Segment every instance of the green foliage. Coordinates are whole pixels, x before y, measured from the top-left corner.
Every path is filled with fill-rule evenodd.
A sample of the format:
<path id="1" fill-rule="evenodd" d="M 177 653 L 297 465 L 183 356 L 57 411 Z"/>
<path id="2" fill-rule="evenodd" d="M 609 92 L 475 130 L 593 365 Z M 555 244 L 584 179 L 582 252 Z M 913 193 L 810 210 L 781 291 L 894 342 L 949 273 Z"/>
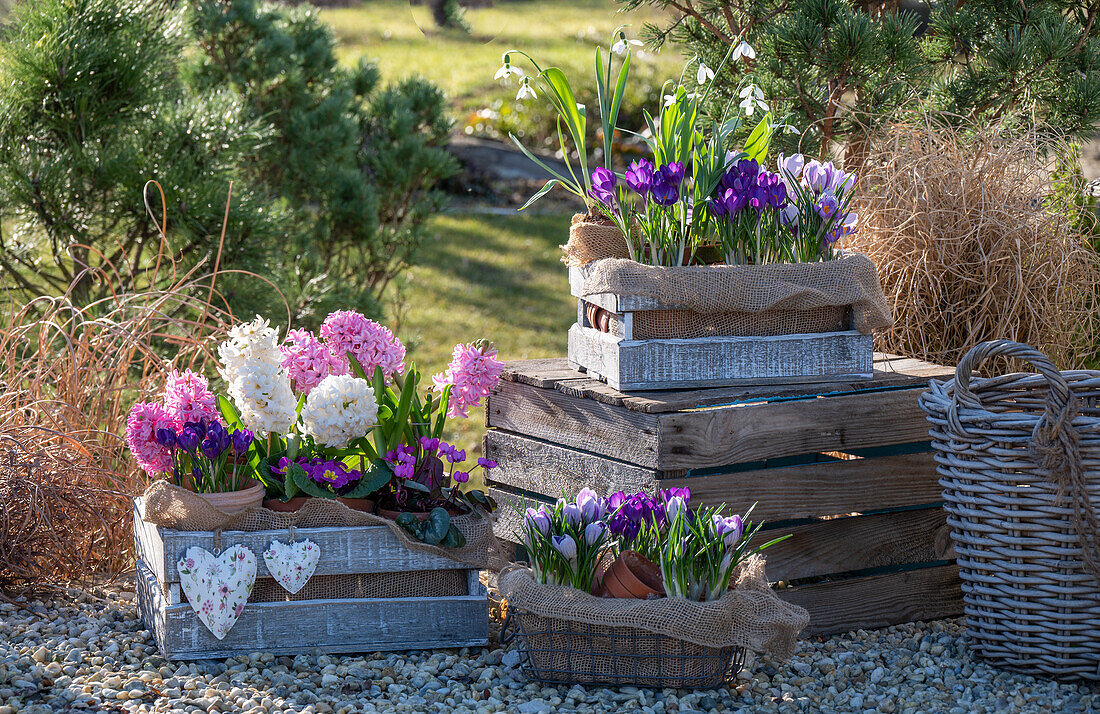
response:
<path id="1" fill-rule="evenodd" d="M 68 291 L 81 304 L 115 292 L 161 287 L 179 276 L 167 267 L 174 257 L 181 272 L 212 258 L 217 249 L 228 187 L 245 158 L 264 149 L 270 134 L 262 124 L 246 117 L 237 98 L 217 90 L 196 95 L 184 92 L 174 68 L 185 44 L 180 17 L 152 0 L 47 0 L 19 5 L 0 43 L 0 209 L 13 231 L 0 241 L 0 257 L 5 287 L 16 289 L 25 298 Z M 285 234 L 284 214 L 251 186 L 237 184 L 220 264 L 225 268 L 266 271 L 270 250 Z M 147 217 L 141 188 L 151 178 L 164 186 L 170 219 L 169 240 L 173 255 L 158 259 L 161 243 L 156 226 Z M 271 295 L 245 294 L 242 281 L 226 279 L 218 284 L 238 309 L 268 309 Z"/>
<path id="2" fill-rule="evenodd" d="M 299 301 L 293 306 L 298 320 L 317 319 L 336 307 L 354 307 L 377 314 L 377 302 L 389 281 L 404 268 L 423 236 L 422 221 L 441 207 L 443 198 L 434 185 L 456 171 L 455 162 L 443 148 L 450 125 L 441 93 L 429 83 L 413 78 L 379 91 L 379 73 L 374 65 L 363 61 L 349 71 L 338 64 L 332 32 L 308 7 L 289 8 L 247 0 L 193 1 L 192 25 L 201 50 L 193 80 L 200 87 L 231 86 L 241 97 L 253 118 L 271 123 L 274 135 L 269 146 L 253 158 L 261 179 L 292 205 L 296 219 L 297 246 L 287 256 L 287 270 L 295 276 Z"/>
<path id="3" fill-rule="evenodd" d="M 1100 117 L 1100 23 L 1095 22 L 1100 5 L 1066 0 L 1031 0 L 1009 3 L 992 0 L 934 3 L 933 18 L 922 39 L 917 17 L 896 10 L 897 2 L 836 0 L 703 0 L 681 2 L 669 0 L 618 0 L 630 10 L 644 5 L 681 10 L 672 22 L 661 25 L 647 24 L 646 36 L 653 45 L 676 40 L 711 64 L 744 38 L 756 51 L 756 60 L 737 64 L 734 71 L 721 76 L 715 107 L 729 99 L 745 74 L 763 88 L 778 116 L 788 113 L 788 122 L 807 129 L 801 140 L 802 150 L 826 152 L 833 142 L 847 140 L 855 164 L 862 164 L 868 131 L 879 121 L 907 108 L 944 112 L 976 121 L 1005 120 L 1022 124 L 1045 123 L 1053 132 L 1084 135 Z M 777 137 L 788 151 L 797 138 Z"/>

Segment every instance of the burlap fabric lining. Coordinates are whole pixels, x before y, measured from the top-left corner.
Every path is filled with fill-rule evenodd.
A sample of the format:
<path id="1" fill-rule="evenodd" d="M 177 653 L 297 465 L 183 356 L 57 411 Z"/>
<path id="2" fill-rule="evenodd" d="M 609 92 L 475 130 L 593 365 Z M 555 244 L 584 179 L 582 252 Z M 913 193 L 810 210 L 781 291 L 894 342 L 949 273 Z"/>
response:
<path id="1" fill-rule="evenodd" d="M 610 257 L 629 258 L 629 249 L 621 232 L 612 222 L 589 222 L 584 214 L 575 214 L 572 219 L 568 243 L 561 247 L 565 254 L 562 261 L 571 266 L 580 266 L 599 259 Z"/>
<path id="2" fill-rule="evenodd" d="M 498 581 L 499 592 L 511 608 L 543 617 L 601 626 L 634 628 L 711 648 L 741 647 L 783 658 L 792 656 L 797 636 L 809 623 L 809 614 L 805 609 L 781 600 L 769 586 L 764 571 L 765 559 L 757 554 L 742 564 L 731 589 L 716 601 L 703 603 L 668 597 L 649 600 L 599 598 L 571 587 L 538 584 L 529 568 L 514 566 L 502 572 Z"/>
<path id="3" fill-rule="evenodd" d="M 498 570 L 509 562 L 506 552 L 495 536 L 489 519 L 461 516 L 452 518 L 452 523 L 467 538 L 466 546 L 459 548 L 447 548 L 425 544 L 413 539 L 392 520 L 373 514 L 354 510 L 335 500 L 312 498 L 299 510 L 291 513 L 278 512 L 263 508 L 251 508 L 231 514 L 223 513 L 197 494 L 161 480 L 149 485 L 144 495 L 144 520 L 169 529 L 203 531 L 237 531 L 288 530 L 292 528 L 371 526 L 386 526 L 407 549 L 433 554 L 476 568 Z"/>
<path id="4" fill-rule="evenodd" d="M 608 293 L 624 296 L 642 296 L 652 298 L 669 307 L 709 315 L 720 313 L 751 313 L 765 321 L 781 312 L 788 312 L 783 334 L 799 334 L 811 330 L 820 319 L 814 313 L 823 308 L 851 306 L 851 327 L 864 334 L 890 326 L 892 319 L 873 261 L 861 254 L 849 254 L 834 260 L 812 263 L 773 264 L 756 266 L 711 265 L 705 266 L 655 267 L 620 258 L 607 258 L 588 265 L 580 297 Z M 799 318 L 805 312 L 806 320 Z"/>

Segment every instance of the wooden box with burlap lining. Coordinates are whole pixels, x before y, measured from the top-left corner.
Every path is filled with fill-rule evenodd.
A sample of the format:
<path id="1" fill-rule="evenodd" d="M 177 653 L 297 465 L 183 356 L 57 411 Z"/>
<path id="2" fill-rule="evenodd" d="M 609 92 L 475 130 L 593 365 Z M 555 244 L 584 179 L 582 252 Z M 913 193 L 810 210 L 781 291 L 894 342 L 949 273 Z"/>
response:
<path id="1" fill-rule="evenodd" d="M 578 301 L 578 319 L 568 332 L 568 357 L 571 364 L 622 391 L 755 384 L 811 383 L 871 378 L 873 348 L 871 331 L 854 317 L 863 305 L 805 305 L 811 302 L 828 302 L 815 287 L 812 300 L 784 298 L 778 289 L 771 298 L 780 306 L 758 310 L 715 308 L 729 297 L 716 287 L 712 297 L 684 301 L 710 303 L 710 307 L 669 302 L 646 292 L 655 286 L 638 286 L 639 293 L 592 292 L 592 272 L 608 268 L 601 261 L 569 267 L 570 292 Z M 725 267 L 743 283 L 753 280 L 753 266 L 710 267 L 717 278 Z M 760 266 L 763 274 L 800 271 L 811 274 L 820 264 L 788 266 Z M 689 284 L 675 284 L 666 292 L 693 294 Z M 754 295 L 731 298 L 730 304 L 752 305 Z M 650 275 L 657 289 L 667 289 L 660 275 Z M 796 310 L 781 306 L 800 302 Z M 827 265 L 822 271 L 841 273 Z M 649 265 L 637 270 L 655 272 Z M 870 278 L 874 281 L 874 267 L 870 264 Z M 876 282 L 870 290 L 881 292 Z M 771 282 L 765 277 L 760 282 L 766 286 Z M 866 273 L 867 265 L 858 265 Z"/>
<path id="2" fill-rule="evenodd" d="M 753 518 L 766 520 L 765 540 L 791 532 L 793 537 L 766 550 L 768 581 L 782 586 L 779 596 L 810 611 L 808 634 L 817 635 L 959 615 L 963 610 L 961 583 L 949 532 L 925 417 L 918 403 L 931 378 L 947 378 L 954 370 L 912 359 L 876 355 L 873 379 L 810 385 L 739 387 L 623 393 L 569 367 L 565 359 L 510 362 L 487 403 L 485 453 L 500 464 L 490 475 L 490 491 L 501 507 L 496 533 L 502 538 L 516 543 L 520 525 L 510 503 L 546 501 L 589 487 L 605 496 L 618 490 L 651 492 L 675 486 L 690 488 L 693 503 L 726 504 L 739 514 L 758 501 Z"/>
<path id="3" fill-rule="evenodd" d="M 487 645 L 488 641 L 487 595 L 476 568 L 436 555 L 408 550 L 385 526 L 295 528 L 293 540 L 311 540 L 321 548 L 315 573 L 300 592 L 291 595 L 273 580 L 261 555 L 273 540 L 290 541 L 288 530 L 203 532 L 171 530 L 143 520 L 141 499 L 135 499 L 134 525 L 137 560 L 137 593 L 140 610 L 164 657 L 176 660 L 219 658 L 252 653 L 369 652 Z M 257 580 L 242 615 L 223 640 L 217 640 L 199 620 L 182 592 L 175 564 L 188 548 L 196 545 L 215 553 L 218 538 L 222 549 L 238 544 L 246 545 L 257 557 Z"/>

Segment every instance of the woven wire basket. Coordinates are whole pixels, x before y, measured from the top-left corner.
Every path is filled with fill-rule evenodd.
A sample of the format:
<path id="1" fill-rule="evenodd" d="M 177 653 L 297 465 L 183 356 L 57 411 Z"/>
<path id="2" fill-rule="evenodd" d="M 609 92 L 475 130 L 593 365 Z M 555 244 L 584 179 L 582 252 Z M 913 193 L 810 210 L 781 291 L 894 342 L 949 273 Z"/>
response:
<path id="1" fill-rule="evenodd" d="M 719 687 L 731 682 L 744 665 L 747 650 L 740 647 L 707 647 L 636 628 L 612 627 L 544 617 L 510 608 L 501 630 L 500 641 L 506 645 L 516 638 L 523 670 L 530 678 L 549 684 L 619 686 L 698 689 Z"/>
<path id="2" fill-rule="evenodd" d="M 973 650 L 991 663 L 1017 671 L 1060 679 L 1100 680 L 1100 558 L 1097 507 L 1100 503 L 1100 371 L 1059 371 L 1044 354 L 1018 342 L 998 341 L 979 344 L 959 362 L 954 381 L 933 382 L 920 400 L 931 424 L 930 434 L 963 585 L 965 615 Z M 972 373 L 987 360 L 999 356 L 1026 361 L 1040 374 L 1011 374 L 989 378 L 975 378 Z"/>

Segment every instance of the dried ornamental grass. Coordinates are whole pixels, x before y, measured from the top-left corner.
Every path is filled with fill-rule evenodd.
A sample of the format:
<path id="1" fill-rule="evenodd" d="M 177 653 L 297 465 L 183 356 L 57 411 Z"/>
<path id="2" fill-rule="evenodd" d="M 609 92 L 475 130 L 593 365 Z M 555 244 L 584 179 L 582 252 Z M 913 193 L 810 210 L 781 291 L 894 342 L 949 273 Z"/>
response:
<path id="1" fill-rule="evenodd" d="M 39 298 L 0 317 L 0 590 L 74 582 L 112 575 L 133 565 L 129 497 L 144 490 L 146 478 L 129 456 L 121 431 L 133 402 L 156 396 L 169 369 L 203 369 L 213 358 L 211 351 L 218 333 L 224 331 L 234 318 L 216 287 L 218 257 L 213 273 L 178 275 L 162 232 L 162 248 L 154 269 L 146 276 L 150 289 L 78 306 L 68 297 Z M 94 278 L 118 285 L 120 276 L 100 273 Z"/>
<path id="2" fill-rule="evenodd" d="M 878 137 L 861 176 L 861 230 L 850 239 L 849 246 L 873 258 L 895 317 L 894 326 L 877 336 L 879 350 L 952 365 L 972 346 L 986 340 L 1001 338 L 1032 344 L 1067 368 L 1081 365 L 1097 330 L 1093 297 L 1100 277 L 1100 260 L 1073 226 L 1069 205 L 1063 206 L 1050 181 L 1051 157 L 1064 148 L 1057 142 L 1006 133 L 995 126 L 962 132 L 930 123 L 899 125 Z"/>

